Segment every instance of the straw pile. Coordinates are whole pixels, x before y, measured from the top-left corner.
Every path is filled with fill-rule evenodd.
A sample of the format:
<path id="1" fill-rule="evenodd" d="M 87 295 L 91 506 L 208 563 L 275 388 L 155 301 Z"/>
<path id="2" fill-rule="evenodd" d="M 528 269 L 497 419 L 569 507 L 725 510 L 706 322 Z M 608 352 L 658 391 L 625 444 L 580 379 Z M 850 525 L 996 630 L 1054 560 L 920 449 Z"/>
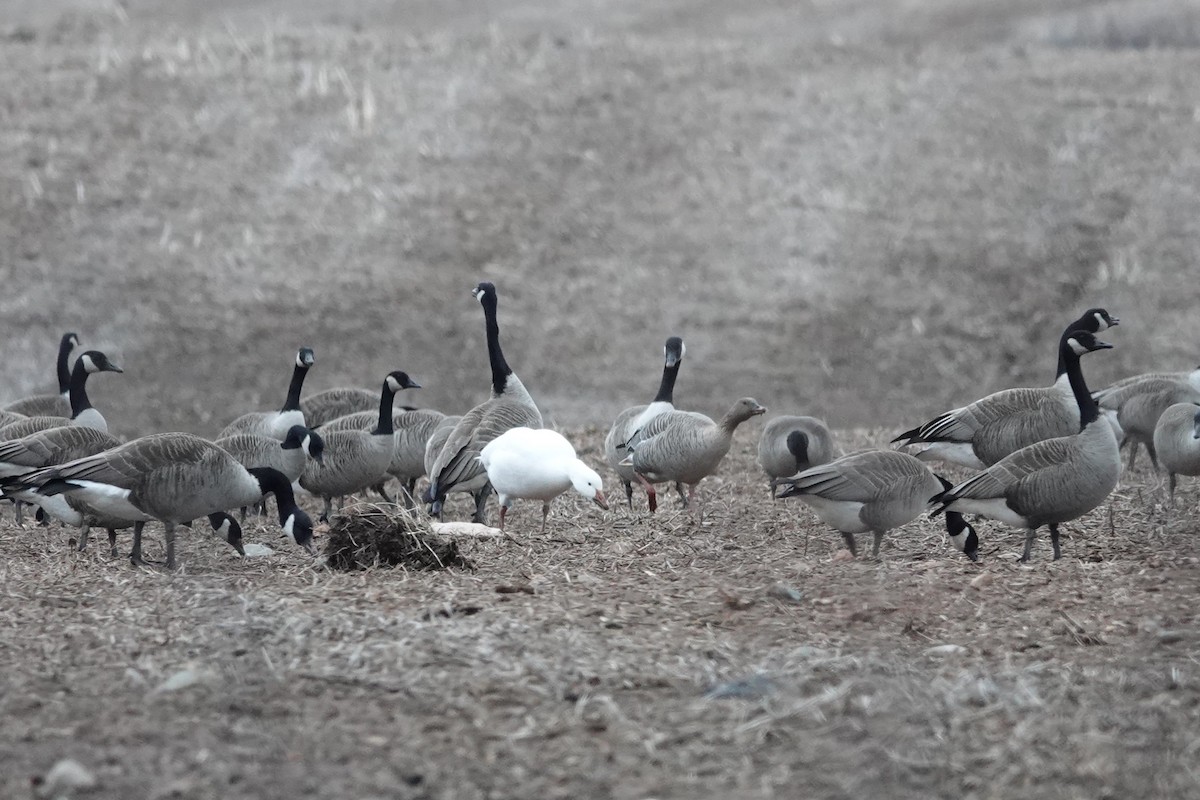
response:
<path id="1" fill-rule="evenodd" d="M 471 569 L 471 563 L 460 554 L 457 541 L 434 534 L 428 517 L 393 504 L 354 504 L 332 518 L 326 548 L 327 564 L 334 569 L 352 571 L 381 566 L 399 566 L 414 570 L 436 570 L 457 567 Z"/>

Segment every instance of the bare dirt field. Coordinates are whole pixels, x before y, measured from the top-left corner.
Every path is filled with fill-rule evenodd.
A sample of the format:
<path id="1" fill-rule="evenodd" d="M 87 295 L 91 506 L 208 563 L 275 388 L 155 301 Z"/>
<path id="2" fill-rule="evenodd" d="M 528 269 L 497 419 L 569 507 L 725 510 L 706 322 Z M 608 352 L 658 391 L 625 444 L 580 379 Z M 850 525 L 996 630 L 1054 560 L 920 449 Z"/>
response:
<path id="1" fill-rule="evenodd" d="M 717 415 L 736 396 L 753 395 L 776 413 L 813 413 L 840 430 L 844 449 L 883 444 L 895 432 L 998 387 L 1047 384 L 1061 324 L 1096 304 L 1123 318 L 1085 370 L 1094 387 L 1129 373 L 1199 364 L 1200 10 L 1187 1 L 674 2 L 226 2 L 7 2 L 0 20 L 0 334 L 4 400 L 48 388 L 54 344 L 65 329 L 112 354 L 127 371 L 92 382 L 92 398 L 122 438 L 165 429 L 212 435 L 239 411 L 277 406 L 298 344 L 318 352 L 308 389 L 370 384 L 403 367 L 423 384 L 417 404 L 460 413 L 487 393 L 482 321 L 468 290 L 483 278 L 499 284 L 502 336 L 511 361 L 547 415 L 598 468 L 604 429 L 620 408 L 650 399 L 669 334 L 689 343 L 676 394 L 679 405 Z M 970 564 L 924 519 L 889 537 L 881 562 L 835 560 L 838 539 L 795 502 L 772 503 L 752 461 L 759 421 L 744 425 L 719 475 L 702 485 L 708 512 L 701 526 L 667 499 L 656 516 L 560 500 L 542 538 L 535 505 L 521 505 L 512 522 L 521 542 L 467 542 L 471 571 L 330 573 L 279 540 L 273 525 L 246 532 L 279 553 L 243 561 L 204 531 L 185 539 L 178 574 L 136 569 L 96 548 L 76 554 L 68 529 L 0 526 L 0 797 L 21 797 L 59 758 L 77 758 L 98 780 L 82 797 L 593 798 L 945 797 L 1200 798 L 1198 487 L 1187 483 L 1169 514 L 1146 471 L 1127 476 L 1110 505 L 1069 526 L 1060 563 L 1042 540 L 1029 566 L 1015 564 L 1022 537 L 982 522 L 982 564 Z"/>

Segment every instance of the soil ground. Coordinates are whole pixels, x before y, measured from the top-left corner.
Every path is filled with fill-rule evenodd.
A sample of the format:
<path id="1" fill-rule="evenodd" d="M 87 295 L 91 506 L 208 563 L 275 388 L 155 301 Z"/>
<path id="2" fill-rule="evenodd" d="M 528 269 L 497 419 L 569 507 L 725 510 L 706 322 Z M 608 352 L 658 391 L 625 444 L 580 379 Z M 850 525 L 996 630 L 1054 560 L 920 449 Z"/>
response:
<path id="1" fill-rule="evenodd" d="M 0 177 L 0 319 L 5 399 L 47 389 L 54 342 L 68 328 L 115 356 L 127 372 L 94 380 L 91 395 L 120 437 L 171 429 L 211 435 L 238 412 L 278 405 L 296 346 L 313 345 L 319 359 L 307 389 L 376 384 L 389 369 L 405 368 L 425 386 L 413 403 L 460 413 L 486 393 L 486 361 L 474 283 L 495 280 L 508 356 L 547 414 L 599 468 L 603 430 L 621 408 L 647 400 L 657 381 L 663 339 L 682 334 L 689 345 L 676 396 L 682 406 L 716 415 L 737 396 L 752 395 L 776 412 L 826 417 L 847 449 L 881 445 L 897 431 L 1002 386 L 1047 384 L 1058 329 L 1088 306 L 1103 305 L 1123 320 L 1084 367 L 1096 387 L 1124 374 L 1198 364 L 1195 266 L 1200 249 L 1200 12 L 1189 2 L 615 2 L 313 3 L 13 1 L 0 21 Z M 759 420 L 745 425 L 720 473 L 704 482 L 704 524 L 665 500 L 657 515 L 560 499 L 543 537 L 530 504 L 512 518 L 520 543 L 484 540 L 466 544 L 473 571 L 328 573 L 279 540 L 274 525 L 248 529 L 247 540 L 279 548 L 273 557 L 241 560 L 204 531 L 185 539 L 177 574 L 135 569 L 96 546 L 76 554 L 71 530 L 0 527 L 0 797 L 19 797 L 60 758 L 75 758 L 96 775 L 95 797 L 597 798 L 938 797 L 1200 797 L 1198 488 L 1188 482 L 1168 512 L 1148 471 L 1127 475 L 1110 505 L 1071 525 L 1059 563 L 1041 539 L 1031 565 L 1017 565 L 1021 536 L 982 522 L 983 562 L 975 566 L 946 545 L 937 521 L 920 520 L 888 537 L 881 562 L 836 557 L 839 540 L 798 503 L 772 502 L 753 462 Z"/>

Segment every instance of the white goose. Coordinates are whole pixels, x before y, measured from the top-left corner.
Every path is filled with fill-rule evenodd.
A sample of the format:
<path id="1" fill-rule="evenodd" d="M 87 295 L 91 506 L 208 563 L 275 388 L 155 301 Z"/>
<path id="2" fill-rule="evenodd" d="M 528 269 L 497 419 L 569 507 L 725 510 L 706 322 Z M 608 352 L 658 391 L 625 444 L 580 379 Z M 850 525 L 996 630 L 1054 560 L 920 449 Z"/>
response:
<path id="1" fill-rule="evenodd" d="M 537 499 L 543 501 L 542 528 L 543 533 L 551 501 L 571 487 L 607 511 L 608 506 L 602 490 L 602 480 L 598 474 L 577 457 L 575 449 L 569 441 L 555 431 L 518 427 L 510 429 L 494 439 L 482 449 L 479 459 L 487 473 L 488 480 L 499 495 L 500 515 L 500 529 L 503 530 L 507 510 L 515 499 Z"/>

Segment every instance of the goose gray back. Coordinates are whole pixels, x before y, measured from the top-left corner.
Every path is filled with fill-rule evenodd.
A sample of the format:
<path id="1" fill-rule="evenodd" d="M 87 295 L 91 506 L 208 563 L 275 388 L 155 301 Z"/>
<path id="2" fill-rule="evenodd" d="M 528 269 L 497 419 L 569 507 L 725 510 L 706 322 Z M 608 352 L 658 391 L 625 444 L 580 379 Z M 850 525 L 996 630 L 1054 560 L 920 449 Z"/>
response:
<path id="1" fill-rule="evenodd" d="M 985 470 L 935 497 L 938 506 L 933 513 L 945 510 L 979 514 L 1012 526 L 1026 529 L 1026 542 L 1021 561 L 1028 561 L 1037 529 L 1044 525 L 1049 527 L 1055 560 L 1061 557 L 1058 525 L 1086 514 L 1104 501 L 1116 486 L 1121 469 L 1116 440 L 1110 425 L 1102 419 L 1086 385 L 1079 361 L 1082 354 L 1112 347 L 1085 330 L 1064 332 L 1060 345 L 1080 413 L 1081 430 L 1075 434 L 1040 441 L 1012 453 Z"/>
<path id="2" fill-rule="evenodd" d="M 1058 356 L 1056 381 L 1048 387 L 1007 389 L 996 392 L 967 405 L 944 413 L 924 424 L 901 434 L 891 441 L 900 445 L 925 445 L 912 454 L 923 460 L 939 460 L 976 469 L 981 469 L 1034 442 L 1075 433 L 1080 427 L 1079 411 L 1061 353 L 1056 346 Z M 1118 324 L 1119 320 L 1102 309 L 1090 309 L 1064 329 L 1063 334 L 1078 330 L 1094 333 Z"/>
<path id="3" fill-rule="evenodd" d="M 372 414 L 377 407 L 378 397 L 375 392 L 357 387 L 338 387 L 319 392 L 301 401 L 300 408 L 309 427 L 316 429 L 333 420 L 344 416 L 362 412 Z"/>
<path id="4" fill-rule="evenodd" d="M 932 473 L 924 463 L 909 454 L 890 450 L 869 450 L 847 455 L 829 462 L 806 469 L 793 477 L 777 478 L 773 483 L 787 486 L 780 498 L 798 497 L 811 508 L 823 522 L 841 533 L 851 554 L 857 556 L 854 534 L 869 532 L 874 534 L 873 556 L 878 559 L 880 546 L 886 533 L 907 524 L 929 508 L 931 496 L 950 487 L 950 483 Z M 948 531 L 956 545 L 974 560 L 978 544 L 977 537 L 971 541 L 974 532 L 959 515 L 947 518 Z"/>

